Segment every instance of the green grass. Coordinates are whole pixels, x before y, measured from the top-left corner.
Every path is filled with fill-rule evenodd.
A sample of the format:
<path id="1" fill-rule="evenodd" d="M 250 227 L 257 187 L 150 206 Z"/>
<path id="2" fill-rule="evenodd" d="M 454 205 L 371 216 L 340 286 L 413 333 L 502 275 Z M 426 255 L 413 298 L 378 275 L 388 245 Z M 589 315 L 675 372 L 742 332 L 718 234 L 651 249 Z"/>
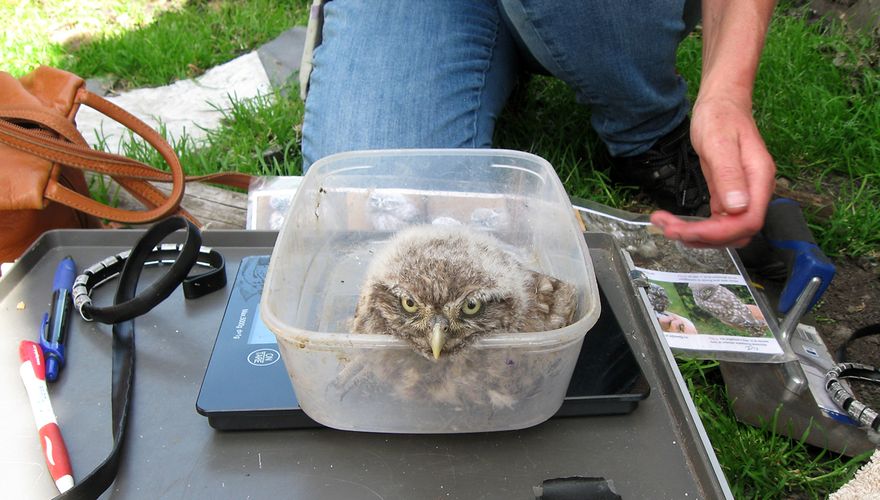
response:
<path id="1" fill-rule="evenodd" d="M 844 255 L 857 256 L 870 254 L 876 257 L 880 255 L 880 211 L 877 206 L 880 201 L 880 172 L 875 171 L 874 173 L 842 179 L 842 183 L 839 188 L 838 202 L 834 205 L 834 215 L 821 225 L 815 224 L 811 227 L 817 238 L 817 244 L 832 256 Z"/>
<path id="2" fill-rule="evenodd" d="M 221 171 L 234 171 L 260 175 L 293 175 L 301 172 L 302 159 L 299 150 L 299 131 L 297 126 L 303 113 L 303 104 L 300 100 L 284 97 L 280 89 L 270 94 L 247 100 L 232 99 L 230 109 L 221 110 L 223 126 L 217 130 L 209 130 L 204 141 L 195 141 L 186 135 L 171 142 L 188 174 L 199 175 Z M 123 154 L 157 166 L 163 166 L 164 162 L 159 154 L 150 146 L 141 141 L 128 140 L 122 143 Z"/>
<path id="3" fill-rule="evenodd" d="M 679 360 L 679 367 L 686 381 L 702 422 L 713 443 L 716 454 L 735 497 L 741 499 L 789 498 L 797 495 L 818 498 L 824 497 L 850 479 L 857 468 L 870 457 L 871 451 L 850 460 L 825 451 L 818 451 L 804 443 L 805 436 L 796 440 L 775 433 L 775 418 L 760 428 L 740 424 L 735 420 L 717 363 L 713 361 Z M 731 436 L 720 444 L 716 439 L 721 436 Z"/>
<path id="4" fill-rule="evenodd" d="M 173 80 L 197 76 L 209 68 L 232 59 L 273 38 L 292 25 L 306 23 L 307 11 L 299 5 L 276 0 L 250 0 L 246 2 L 191 2 L 181 9 L 160 14 L 152 24 L 137 30 L 99 39 L 82 46 L 73 57 L 64 57 L 61 65 L 77 74 L 106 75 L 121 79 L 121 87 L 134 87 L 161 85 Z"/>
<path id="5" fill-rule="evenodd" d="M 760 105 L 757 116 L 770 148 L 778 159 L 781 174 L 796 178 L 806 169 L 827 173 L 831 172 L 852 177 L 876 173 L 880 161 L 877 134 L 880 129 L 880 74 L 875 70 L 858 71 L 858 57 L 839 35 L 825 33 L 820 23 L 804 26 L 803 21 L 790 17 L 783 17 L 774 24 L 776 37 L 770 39 L 766 49 L 767 58 L 760 68 L 762 84 L 756 87 L 755 99 Z"/>
<path id="6" fill-rule="evenodd" d="M 223 1 L 203 1 L 184 2 L 179 0 L 162 2 L 143 0 L 103 0 L 91 2 L 59 1 L 51 2 L 15 3 L 4 0 L 0 4 L 0 19 L 7 20 L 0 35 L 0 47 L 4 47 L 3 69 L 17 76 L 31 70 L 38 64 L 47 64 L 69 70 L 82 76 L 108 78 L 116 88 L 164 85 L 174 80 L 196 76 L 213 66 L 230 60 L 273 38 L 291 26 L 305 23 L 308 16 L 307 3 L 275 0 Z M 51 33 L 61 31 L 78 34 L 71 39 L 52 38 Z M 75 43 L 75 51 L 69 51 L 71 42 Z"/>
<path id="7" fill-rule="evenodd" d="M 66 47 L 93 36 L 109 36 L 120 34 L 152 21 L 153 17 L 147 0 L 134 1 L 116 0 L 97 0 L 86 2 L 71 0 L 60 0 L 48 2 L 21 2 L 9 0 L 0 0 L 0 49 L 2 53 L 0 60 L 0 69 L 19 76 L 33 69 L 39 64 L 59 66 L 68 53 Z"/>
<path id="8" fill-rule="evenodd" d="M 834 203 L 833 215 L 826 221 L 811 213 L 807 214 L 820 244 L 831 255 L 877 254 L 880 244 L 880 133 L 880 73 L 870 58 L 878 56 L 871 40 L 843 35 L 839 25 L 807 22 L 804 16 L 783 5 L 772 24 L 755 89 L 755 116 L 780 172 L 798 187 L 827 195 Z M 119 86 L 157 85 L 192 76 L 255 47 L 288 27 L 306 22 L 308 1 L 198 2 L 164 2 L 164 9 L 150 11 L 157 2 L 103 0 L 99 2 L 45 1 L 18 5 L 0 0 L 0 47 L 3 51 L 2 68 L 19 76 L 39 63 L 66 67 L 83 76 L 107 76 Z M 865 458 L 849 459 L 822 452 L 795 439 L 737 423 L 715 363 L 683 360 L 679 364 L 726 475 L 737 498 L 821 497 L 843 485 Z M 498 124 L 495 146 L 534 152 L 553 163 L 569 194 L 624 209 L 634 208 L 632 194 L 610 184 L 601 159 L 599 142 L 589 125 L 589 112 L 574 103 L 573 93 L 557 80 L 535 76 L 519 86 Z M 174 144 L 188 173 L 197 174 L 229 169 L 261 174 L 298 174 L 301 170 L 298 129 L 304 110 L 294 91 L 246 101 L 235 101 L 218 130 L 211 131 L 203 144 L 183 136 Z M 700 33 L 687 38 L 679 53 L 679 71 L 689 82 L 694 96 L 700 76 Z M 78 49 L 52 40 L 47 35 L 66 25 L 92 33 Z M 161 166 L 156 153 L 134 141 L 125 146 L 125 154 Z"/>

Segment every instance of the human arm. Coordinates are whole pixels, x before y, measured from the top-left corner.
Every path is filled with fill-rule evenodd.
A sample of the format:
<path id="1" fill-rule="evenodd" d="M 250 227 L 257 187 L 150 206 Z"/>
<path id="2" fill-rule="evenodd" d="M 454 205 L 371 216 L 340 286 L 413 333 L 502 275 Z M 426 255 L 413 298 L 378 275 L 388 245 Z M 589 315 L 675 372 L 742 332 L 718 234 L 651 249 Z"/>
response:
<path id="1" fill-rule="evenodd" d="M 752 115 L 752 91 L 767 30 L 776 0 L 753 0 L 747 1 L 703 0 L 703 63 L 700 89 L 692 112 L 691 131 L 692 144 L 700 157 L 702 169 L 710 190 L 712 214 L 708 220 L 686 221 L 664 211 L 654 212 L 651 222 L 663 229 L 665 236 L 697 247 L 744 246 L 761 229 L 775 182 L 775 165 L 760 135 Z"/>

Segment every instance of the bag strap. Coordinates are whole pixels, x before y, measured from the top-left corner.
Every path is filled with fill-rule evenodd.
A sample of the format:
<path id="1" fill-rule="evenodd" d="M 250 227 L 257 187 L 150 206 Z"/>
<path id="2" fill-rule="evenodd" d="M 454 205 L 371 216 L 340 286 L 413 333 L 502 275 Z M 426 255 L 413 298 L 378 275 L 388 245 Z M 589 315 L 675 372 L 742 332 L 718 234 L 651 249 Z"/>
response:
<path id="1" fill-rule="evenodd" d="M 155 224 L 144 234 L 131 251 L 120 275 L 114 305 L 129 308 L 128 318 L 113 324 L 111 408 L 113 447 L 108 457 L 81 481 L 72 488 L 55 498 L 67 500 L 84 500 L 97 498 L 111 486 L 117 476 L 126 433 L 128 415 L 133 392 L 133 380 L 135 365 L 135 340 L 134 317 L 146 313 L 162 300 L 154 300 L 153 294 L 166 298 L 182 283 L 197 260 L 202 239 L 197 228 L 183 217 L 171 217 Z M 139 296 L 136 294 L 139 277 L 154 248 L 163 240 L 178 229 L 187 229 L 187 236 L 176 261 L 160 280 Z"/>
<path id="2" fill-rule="evenodd" d="M 78 101 L 100 112 L 126 126 L 153 145 L 167 161 L 166 153 L 176 159 L 178 158 L 169 144 L 152 128 L 124 109 L 101 97 L 83 88 L 77 94 Z M 251 175 L 234 172 L 222 172 L 211 174 L 184 177 L 186 181 L 193 181 L 215 183 L 247 190 L 253 177 Z M 146 168 L 146 172 L 154 175 L 158 173 L 160 177 L 153 177 L 149 179 L 160 182 L 172 182 L 174 178 L 167 173 L 123 156 L 119 156 L 125 161 Z M 150 142 L 147 137 L 152 137 L 156 142 Z M 101 153 L 90 148 L 89 151 L 96 153 Z M 161 145 L 162 150 L 156 145 Z"/>
<path id="3" fill-rule="evenodd" d="M 184 192 L 184 174 L 178 158 L 170 146 L 157 132 L 123 109 L 81 88 L 76 95 L 76 102 L 91 107 L 126 126 L 149 143 L 158 151 L 170 168 L 173 185 L 171 193 L 156 206 L 143 211 L 131 211 L 104 205 L 59 183 L 50 177 L 44 193 L 46 198 L 95 216 L 127 223 L 144 223 L 157 220 L 170 214 L 178 208 Z M 0 124 L 0 141 L 21 150 L 53 162 L 84 170 L 89 170 L 113 176 L 117 175 L 139 179 L 154 169 L 145 165 L 135 167 L 130 161 L 122 160 L 119 156 L 92 150 L 87 145 L 72 143 L 60 138 L 50 138 L 45 135 L 9 122 Z M 51 129 L 58 123 L 36 122 Z"/>
<path id="4" fill-rule="evenodd" d="M 142 211 L 125 210 L 100 203 L 61 184 L 51 177 L 43 194 L 46 198 L 98 217 L 126 223 L 137 224 L 152 222 L 178 211 L 187 180 L 216 183 L 246 189 L 252 176 L 238 173 L 219 173 L 187 178 L 173 149 L 154 129 L 122 108 L 82 87 L 76 94 L 76 103 L 89 106 L 130 129 L 158 151 L 170 168 L 170 173 L 123 156 L 90 149 L 73 124 L 57 116 L 37 110 L 3 110 L 0 122 L 0 142 L 55 163 L 108 175 L 148 208 Z M 53 137 L 44 130 L 23 127 L 8 120 L 29 121 L 55 132 L 60 137 Z M 147 181 L 172 182 L 172 192 L 167 195 Z"/>

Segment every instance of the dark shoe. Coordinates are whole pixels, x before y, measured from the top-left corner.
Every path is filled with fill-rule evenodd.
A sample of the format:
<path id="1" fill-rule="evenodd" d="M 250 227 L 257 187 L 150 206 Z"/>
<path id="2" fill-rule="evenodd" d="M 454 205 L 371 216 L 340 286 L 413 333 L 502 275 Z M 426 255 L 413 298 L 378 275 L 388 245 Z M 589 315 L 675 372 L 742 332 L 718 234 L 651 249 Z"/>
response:
<path id="1" fill-rule="evenodd" d="M 699 158 L 691 143 L 689 133 L 689 119 L 685 118 L 683 122 L 671 132 L 657 141 L 649 151 L 633 157 L 621 157 L 611 158 L 612 167 L 611 178 L 619 184 L 634 185 L 640 188 L 642 192 L 648 195 L 658 207 L 678 215 L 710 216 L 708 187 L 702 172 Z"/>

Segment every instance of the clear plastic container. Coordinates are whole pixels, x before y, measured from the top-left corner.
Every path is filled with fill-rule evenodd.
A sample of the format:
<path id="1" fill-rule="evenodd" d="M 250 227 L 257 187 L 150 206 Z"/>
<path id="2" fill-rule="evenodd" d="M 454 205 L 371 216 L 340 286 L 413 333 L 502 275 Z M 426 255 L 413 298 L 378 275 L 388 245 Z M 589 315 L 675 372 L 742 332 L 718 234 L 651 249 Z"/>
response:
<path id="1" fill-rule="evenodd" d="M 588 250 L 568 197 L 551 164 L 539 157 L 514 150 L 394 150 L 341 153 L 320 160 L 310 168 L 295 196 L 273 251 L 261 301 L 261 318 L 277 338 L 283 358 L 302 409 L 314 420 L 337 429 L 400 433 L 481 432 L 525 428 L 547 420 L 560 408 L 585 335 L 599 317 L 599 295 Z M 372 255 L 399 229 L 412 224 L 465 224 L 495 235 L 530 268 L 569 282 L 578 290 L 578 307 L 573 325 L 546 332 L 502 333 L 480 338 L 464 352 L 431 361 L 414 352 L 407 343 L 391 335 L 351 333 L 350 327 L 362 283 Z M 413 374 L 441 382 L 426 389 L 407 377 Z"/>

